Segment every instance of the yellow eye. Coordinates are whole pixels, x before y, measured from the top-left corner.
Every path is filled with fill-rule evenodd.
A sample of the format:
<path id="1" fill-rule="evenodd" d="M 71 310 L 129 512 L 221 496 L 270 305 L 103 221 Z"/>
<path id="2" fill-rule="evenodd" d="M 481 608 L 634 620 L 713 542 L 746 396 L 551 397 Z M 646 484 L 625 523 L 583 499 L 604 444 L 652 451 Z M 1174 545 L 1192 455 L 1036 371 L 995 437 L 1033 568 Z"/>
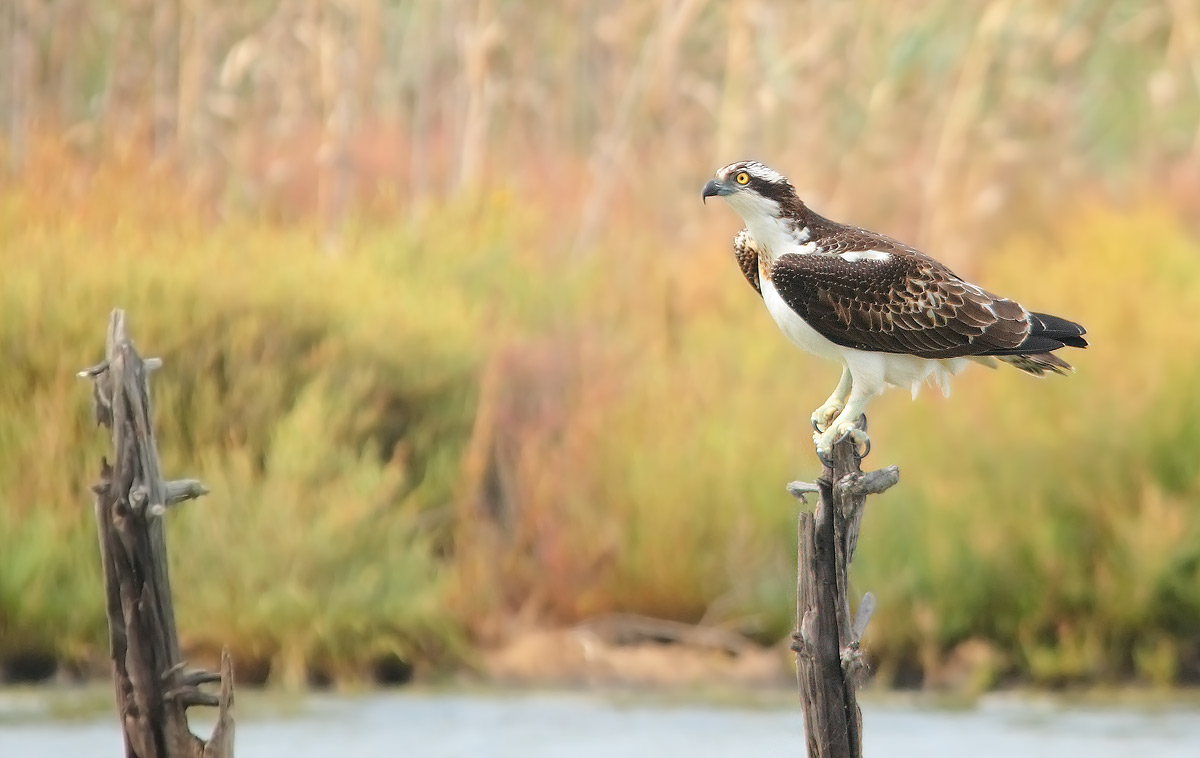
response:
<path id="1" fill-rule="evenodd" d="M 737 184 L 741 185 L 745 185 L 749 182 L 750 178 L 749 173 L 742 171 L 735 176 L 735 180 Z"/>

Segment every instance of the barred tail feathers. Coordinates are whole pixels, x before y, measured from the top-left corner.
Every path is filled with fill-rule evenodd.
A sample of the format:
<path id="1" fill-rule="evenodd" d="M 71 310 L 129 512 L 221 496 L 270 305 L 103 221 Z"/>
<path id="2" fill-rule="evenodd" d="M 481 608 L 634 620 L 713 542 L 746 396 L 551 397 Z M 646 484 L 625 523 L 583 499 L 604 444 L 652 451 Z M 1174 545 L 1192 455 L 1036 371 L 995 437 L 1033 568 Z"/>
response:
<path id="1" fill-rule="evenodd" d="M 996 356 L 999 360 L 1009 364 L 1022 371 L 1032 375 L 1040 377 L 1045 375 L 1049 372 L 1062 375 L 1074 372 L 1074 368 L 1068 363 L 1049 352 L 1025 355 L 1014 355 Z"/>

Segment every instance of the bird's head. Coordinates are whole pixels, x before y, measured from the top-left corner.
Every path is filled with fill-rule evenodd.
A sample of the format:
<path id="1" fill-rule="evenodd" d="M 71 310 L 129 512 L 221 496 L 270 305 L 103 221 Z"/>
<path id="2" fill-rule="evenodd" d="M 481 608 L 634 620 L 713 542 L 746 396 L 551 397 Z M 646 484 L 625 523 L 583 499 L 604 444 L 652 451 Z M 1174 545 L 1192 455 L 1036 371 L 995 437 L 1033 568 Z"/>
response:
<path id="1" fill-rule="evenodd" d="M 767 216 L 777 218 L 802 207 L 794 188 L 785 176 L 762 164 L 754 161 L 740 161 L 728 165 L 718 170 L 713 178 L 703 187 L 702 198 L 706 200 L 710 196 L 723 197 L 747 221 L 756 216 Z"/>
<path id="2" fill-rule="evenodd" d="M 711 196 L 723 197 L 742 218 L 761 253 L 772 256 L 808 243 L 810 235 L 809 226 L 816 218 L 799 199 L 794 188 L 784 176 L 760 163 L 752 161 L 740 161 L 721 168 L 703 188 L 702 197 L 706 199 Z"/>

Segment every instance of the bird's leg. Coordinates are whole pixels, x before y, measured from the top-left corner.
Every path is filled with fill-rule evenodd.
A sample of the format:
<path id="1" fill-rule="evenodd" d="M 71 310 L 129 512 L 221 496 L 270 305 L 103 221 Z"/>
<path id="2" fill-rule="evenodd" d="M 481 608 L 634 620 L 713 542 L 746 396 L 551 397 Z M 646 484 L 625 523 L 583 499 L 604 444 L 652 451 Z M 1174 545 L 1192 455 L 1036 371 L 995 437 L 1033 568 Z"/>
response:
<path id="1" fill-rule="evenodd" d="M 829 427 L 830 422 L 836 418 L 843 411 L 852 387 L 852 379 L 848 366 L 843 366 L 840 380 L 835 390 L 822 406 L 818 408 L 812 413 L 811 420 L 815 432 L 822 433 Z"/>
<path id="2" fill-rule="evenodd" d="M 870 451 L 870 441 L 865 429 L 865 419 L 863 410 L 873 393 L 860 391 L 855 387 L 850 393 L 843 409 L 824 431 L 813 435 L 819 456 L 828 456 L 836 443 L 847 437 L 852 438 L 856 446 L 864 446 L 865 450 L 860 457 L 865 457 Z M 860 427 L 860 420 L 864 421 Z"/>

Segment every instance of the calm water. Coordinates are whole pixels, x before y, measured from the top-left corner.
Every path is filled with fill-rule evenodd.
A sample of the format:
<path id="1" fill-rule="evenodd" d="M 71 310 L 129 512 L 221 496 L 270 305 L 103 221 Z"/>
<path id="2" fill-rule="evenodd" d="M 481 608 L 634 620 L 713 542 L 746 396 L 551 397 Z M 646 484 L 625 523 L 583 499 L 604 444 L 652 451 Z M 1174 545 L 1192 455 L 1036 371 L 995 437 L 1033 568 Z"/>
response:
<path id="1" fill-rule="evenodd" d="M 606 758 L 675 755 L 699 758 L 756 755 L 803 755 L 802 720 L 793 703 L 782 697 L 759 707 L 683 704 L 651 699 L 579 694 L 456 694 L 405 692 L 356 696 L 314 696 L 280 702 L 250 693 L 239 694 L 236 744 L 238 756 L 303 758 L 397 756 L 532 758 L 557 756 Z M 1047 701 L 995 696 L 966 709 L 943 709 L 869 699 L 863 704 L 867 755 L 972 758 L 1054 756 L 1193 758 L 1200 756 L 1200 708 L 1193 704 L 1162 704 L 1152 707 L 1104 707 L 1063 705 Z M 0 692 L 0 754 L 3 758 L 114 757 L 123 754 L 114 715 L 101 712 L 109 692 Z"/>

